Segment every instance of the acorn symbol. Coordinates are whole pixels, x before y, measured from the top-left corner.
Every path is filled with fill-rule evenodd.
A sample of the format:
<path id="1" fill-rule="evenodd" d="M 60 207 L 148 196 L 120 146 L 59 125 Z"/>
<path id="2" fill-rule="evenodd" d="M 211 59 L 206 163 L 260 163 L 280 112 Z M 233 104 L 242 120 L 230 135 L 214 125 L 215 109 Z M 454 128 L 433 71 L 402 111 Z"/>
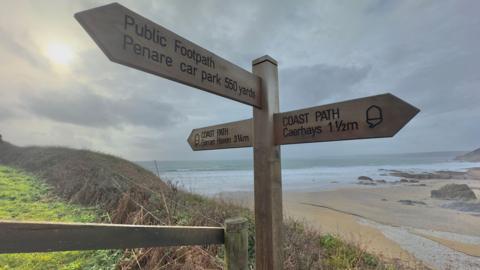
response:
<path id="1" fill-rule="evenodd" d="M 373 105 L 369 107 L 366 112 L 366 121 L 369 127 L 372 128 L 373 128 L 382 123 L 383 119 L 382 109 L 379 107 L 375 105 Z"/>

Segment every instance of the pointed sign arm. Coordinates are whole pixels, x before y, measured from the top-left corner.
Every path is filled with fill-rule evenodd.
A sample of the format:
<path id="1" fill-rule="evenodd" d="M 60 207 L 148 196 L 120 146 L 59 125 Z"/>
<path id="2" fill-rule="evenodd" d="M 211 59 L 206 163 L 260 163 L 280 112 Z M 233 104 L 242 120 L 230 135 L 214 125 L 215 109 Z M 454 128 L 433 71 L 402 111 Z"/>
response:
<path id="1" fill-rule="evenodd" d="M 76 19 L 111 61 L 124 65 L 212 93 L 256 107 L 261 107 L 260 78 L 253 74 L 165 28 L 153 22 L 117 3 L 114 3 L 83 11 L 75 14 Z"/>
<path id="2" fill-rule="evenodd" d="M 385 94 L 356 99 L 298 110 L 275 114 L 274 119 L 276 143 L 281 145 L 289 144 L 346 140 L 376 138 L 392 137 L 412 119 L 420 110 L 399 98 L 389 93 Z"/>
<path id="3" fill-rule="evenodd" d="M 253 140 L 253 127 L 252 118 L 244 120 L 226 123 L 217 125 L 194 129 L 190 134 L 187 140 L 193 151 L 223 149 L 232 148 L 251 147 Z"/>
<path id="4" fill-rule="evenodd" d="M 336 103 L 276 114 L 274 116 L 275 138 L 277 145 L 361 139 L 392 137 L 410 121 L 420 110 L 392 94 L 385 94 L 350 100 Z M 246 147 L 252 147 L 253 129 L 253 124 L 251 119 L 193 129 L 187 141 L 194 151 Z"/>

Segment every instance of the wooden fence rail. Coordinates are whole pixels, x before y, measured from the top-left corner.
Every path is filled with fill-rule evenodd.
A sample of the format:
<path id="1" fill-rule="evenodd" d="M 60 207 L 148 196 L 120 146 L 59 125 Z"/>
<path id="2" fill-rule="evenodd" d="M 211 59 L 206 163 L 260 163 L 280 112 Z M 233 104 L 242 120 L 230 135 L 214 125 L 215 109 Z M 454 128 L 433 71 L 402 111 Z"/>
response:
<path id="1" fill-rule="evenodd" d="M 218 227 L 184 227 L 162 226 L 148 226 L 128 225 L 56 223 L 41 223 L 0 221 L 0 253 L 17 253 L 83 250 L 139 248 L 161 246 L 174 246 L 220 244 L 224 244 L 224 228 Z"/>
<path id="2" fill-rule="evenodd" d="M 83 250 L 116 249 L 175 246 L 208 245 L 215 244 L 225 244 L 226 258 L 225 267 L 229 270 L 248 270 L 248 233 L 247 220 L 243 218 L 225 220 L 225 228 L 219 227 L 162 226 L 106 224 L 76 223 L 17 222 L 0 220 L 0 254 L 62 251 Z"/>

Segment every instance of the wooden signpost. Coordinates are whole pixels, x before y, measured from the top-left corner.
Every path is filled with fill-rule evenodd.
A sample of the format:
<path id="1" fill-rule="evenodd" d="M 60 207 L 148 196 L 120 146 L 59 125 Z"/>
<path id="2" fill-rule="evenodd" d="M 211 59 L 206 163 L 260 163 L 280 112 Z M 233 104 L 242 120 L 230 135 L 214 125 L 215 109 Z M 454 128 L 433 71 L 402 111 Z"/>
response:
<path id="1" fill-rule="evenodd" d="M 208 150 L 232 148 L 251 147 L 253 142 L 252 121 L 253 120 L 250 119 L 244 120 L 196 129 L 193 130 L 187 140 L 193 151 L 204 150 Z"/>
<path id="2" fill-rule="evenodd" d="M 418 109 L 395 96 L 391 94 L 384 94 L 373 96 L 287 112 L 274 114 L 275 145 L 279 145 L 346 140 L 392 137 L 418 113 Z M 222 124 L 193 130 L 188 139 L 190 145 L 194 151 L 247 147 L 252 147 L 253 126 L 252 119 Z"/>
<path id="3" fill-rule="evenodd" d="M 277 62 L 268 55 L 254 60 L 252 65 L 253 73 L 247 71 L 206 50 L 153 22 L 116 3 L 77 13 L 75 17 L 111 61 L 150 73 L 253 106 L 253 119 L 245 120 L 196 129 L 191 132 L 188 142 L 194 151 L 254 146 L 254 177 L 256 244 L 256 269 L 283 269 L 282 219 L 282 186 L 280 145 L 287 144 L 387 137 L 393 136 L 420 111 L 392 94 L 386 94 L 282 113 L 279 112 L 279 91 Z M 240 269 L 248 269 L 244 264 Z"/>
<path id="4" fill-rule="evenodd" d="M 277 62 L 269 56 L 264 56 L 253 61 L 252 66 L 253 72 L 262 78 L 262 91 L 263 109 L 253 108 L 254 149 L 253 153 L 254 167 L 254 197 L 256 241 L 255 243 L 256 259 L 256 269 L 283 269 L 283 222 L 281 160 L 280 146 L 275 145 L 274 136 L 274 123 L 273 118 L 274 114 L 279 112 L 279 96 L 278 73 Z"/>
<path id="5" fill-rule="evenodd" d="M 275 140 L 279 145 L 291 144 L 359 139 L 392 137 L 416 115 L 419 111 L 418 109 L 391 94 L 384 94 L 325 105 L 277 114 L 274 116 L 275 126 Z"/>
<path id="6" fill-rule="evenodd" d="M 147 72 L 247 104 L 257 107 L 261 107 L 260 92 L 260 81 L 258 77 L 249 72 L 151 21 L 117 3 L 107 5 L 80 12 L 74 15 L 78 21 L 111 61 Z"/>

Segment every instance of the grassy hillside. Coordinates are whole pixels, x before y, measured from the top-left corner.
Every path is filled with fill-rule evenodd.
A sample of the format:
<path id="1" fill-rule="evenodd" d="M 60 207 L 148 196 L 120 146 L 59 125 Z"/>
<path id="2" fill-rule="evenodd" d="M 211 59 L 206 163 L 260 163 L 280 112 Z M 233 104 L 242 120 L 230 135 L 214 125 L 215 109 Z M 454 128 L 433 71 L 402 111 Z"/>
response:
<path id="1" fill-rule="evenodd" d="M 0 166 L 0 219 L 9 220 L 26 220 L 76 222 L 93 222 L 98 221 L 101 213 L 98 209 L 82 207 L 65 203 L 49 194 L 49 189 L 45 184 L 39 181 L 32 176 L 20 171 L 4 166 Z M 82 252 L 64 252 L 0 255 L 0 270 L 15 269 L 23 269 L 27 270 L 34 269 L 62 269 L 66 270 L 81 269 L 114 269 L 119 256 L 115 252 L 109 251 L 84 251 Z"/>
<path id="2" fill-rule="evenodd" d="M 249 243 L 250 263 L 254 266 L 254 223 L 251 211 L 226 202 L 219 202 L 180 190 L 174 185 L 166 183 L 156 176 L 133 163 L 108 155 L 88 151 L 54 147 L 19 147 L 6 143 L 0 143 L 0 163 L 24 170 L 44 180 L 51 188 L 51 192 L 69 202 L 102 209 L 113 223 L 142 224 L 212 226 L 222 226 L 224 220 L 231 217 L 243 216 L 249 220 Z M 331 235 L 322 235 L 299 222 L 288 220 L 285 225 L 285 269 L 407 269 L 394 263 L 385 263 L 379 258 L 369 254 L 354 245 L 343 242 Z M 223 248 L 219 246 L 198 247 L 149 248 L 124 251 L 118 265 L 123 269 L 161 269 L 193 269 L 221 269 L 223 260 Z"/>

